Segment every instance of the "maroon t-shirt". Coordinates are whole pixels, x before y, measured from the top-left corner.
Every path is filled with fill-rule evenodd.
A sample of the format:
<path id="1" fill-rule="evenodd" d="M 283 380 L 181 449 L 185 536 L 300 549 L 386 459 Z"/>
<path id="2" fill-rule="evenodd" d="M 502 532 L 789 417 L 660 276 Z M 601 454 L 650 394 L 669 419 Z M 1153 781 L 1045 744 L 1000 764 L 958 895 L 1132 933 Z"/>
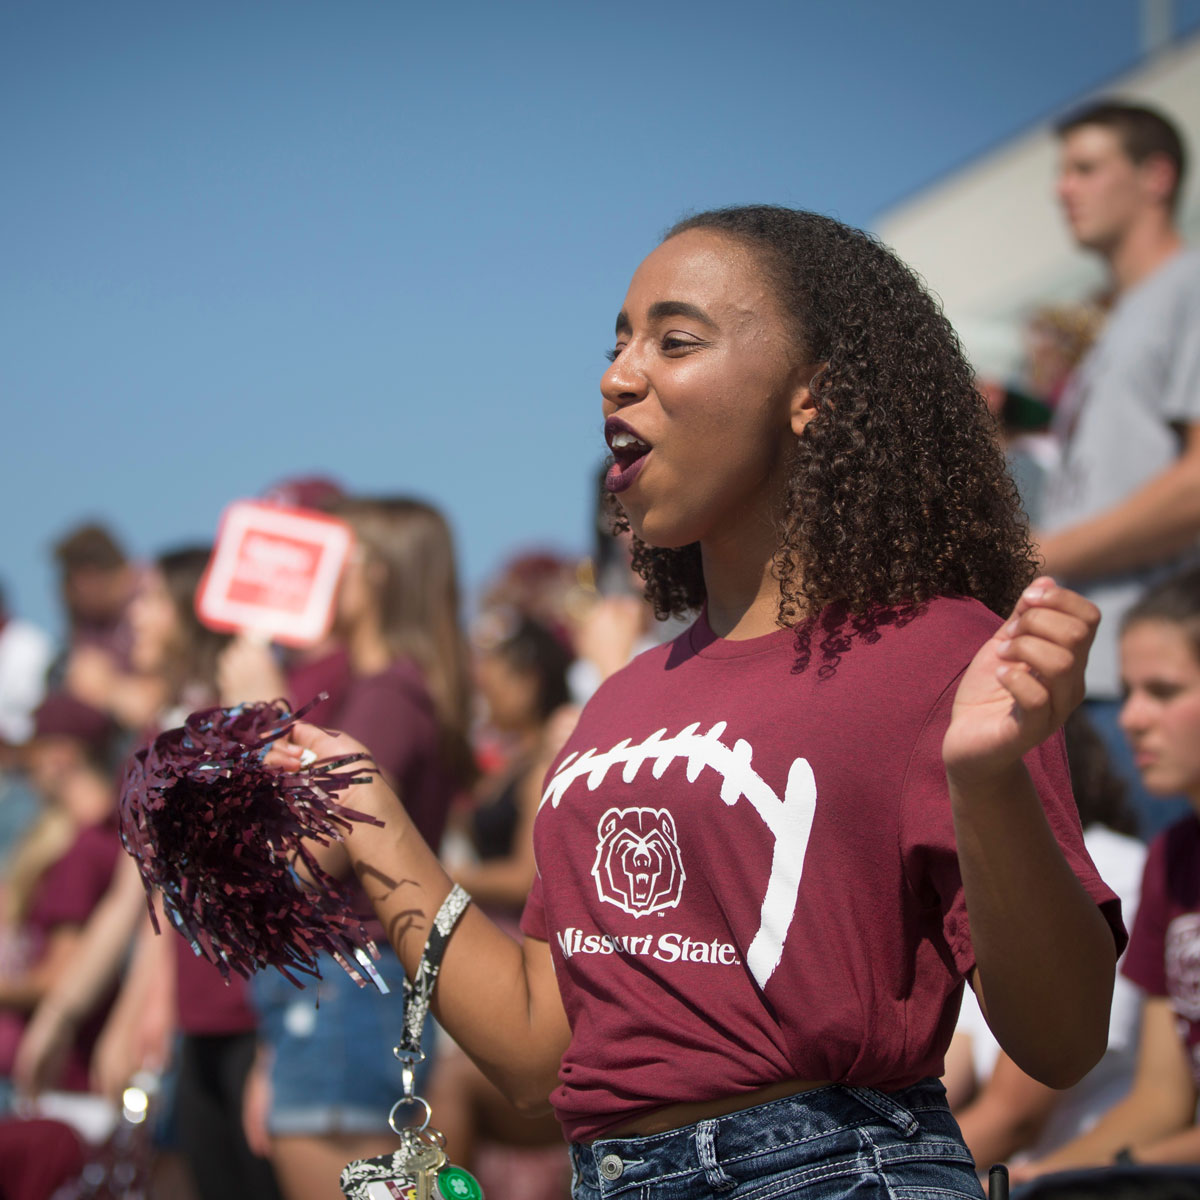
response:
<path id="1" fill-rule="evenodd" d="M 229 1035 L 252 1032 L 257 1028 L 257 1018 L 249 997 L 249 984 L 232 970 L 227 983 L 218 968 L 206 958 L 195 954 L 190 944 L 178 931 L 170 932 L 164 931 L 164 936 L 171 938 L 176 960 L 176 992 L 179 1027 L 181 1032 L 188 1035 Z"/>
<path id="2" fill-rule="evenodd" d="M 437 852 L 443 835 L 450 808 L 459 786 L 442 758 L 436 711 L 420 670 L 408 659 L 398 659 L 386 670 L 370 676 L 355 678 L 349 683 L 335 712 L 330 715 L 328 724 L 360 741 L 396 788 L 402 802 L 422 837 Z M 365 919 L 372 936 L 378 941 L 387 939 L 366 896 L 351 877 L 349 884 L 358 894 L 356 909 Z M 353 807 L 353 795 L 346 801 Z"/>
<path id="3" fill-rule="evenodd" d="M 433 702 L 418 668 L 408 659 L 399 659 L 383 672 L 350 681 L 330 724 L 366 745 L 376 763 L 395 784 L 401 798 L 422 837 L 436 850 L 441 841 L 451 801 L 457 789 L 439 751 L 439 730 Z"/>
<path id="4" fill-rule="evenodd" d="M 910 621 L 856 637 L 831 672 L 817 647 L 806 670 L 796 670 L 795 635 L 785 630 L 742 642 L 718 639 L 703 618 L 674 642 L 649 651 L 600 687 L 549 775 L 534 831 L 538 875 L 521 923 L 528 936 L 548 940 L 572 1034 L 552 1101 L 569 1139 L 587 1140 L 656 1106 L 741 1094 L 782 1080 L 823 1079 L 893 1090 L 941 1073 L 965 975 L 974 965 L 941 750 L 958 677 L 1000 621 L 976 601 L 939 599 Z M 1084 848 L 1060 737 L 1027 756 L 1028 766 L 1065 857 L 1124 941 L 1118 901 L 1099 879 Z"/>
<path id="5" fill-rule="evenodd" d="M 295 711 L 323 692 L 330 698 L 319 703 L 305 715 L 305 720 L 315 725 L 328 726 L 351 682 L 351 675 L 348 651 L 343 646 L 337 646 L 311 658 L 297 652 L 287 667 L 288 698 Z"/>
<path id="6" fill-rule="evenodd" d="M 1176 1017 L 1178 1033 L 1188 1053 L 1194 1081 L 1200 1086 L 1200 820 L 1190 815 L 1161 833 L 1151 844 L 1144 869 L 1141 896 L 1128 949 L 1122 967 L 1123 973 L 1151 996 L 1168 998 Z"/>
<path id="7" fill-rule="evenodd" d="M 37 884 L 25 922 L 25 932 L 29 935 L 33 962 L 40 958 L 51 935 L 62 927 L 80 928 L 85 924 L 111 881 L 120 847 L 115 821 L 81 829 L 66 852 L 47 869 Z M 106 1000 L 80 1027 L 70 1048 L 59 1084 L 68 1091 L 88 1090 L 88 1066 L 92 1049 L 107 1015 L 109 1004 Z M 0 1076 L 11 1074 L 16 1051 L 28 1017 L 10 1010 L 0 1013 Z"/>

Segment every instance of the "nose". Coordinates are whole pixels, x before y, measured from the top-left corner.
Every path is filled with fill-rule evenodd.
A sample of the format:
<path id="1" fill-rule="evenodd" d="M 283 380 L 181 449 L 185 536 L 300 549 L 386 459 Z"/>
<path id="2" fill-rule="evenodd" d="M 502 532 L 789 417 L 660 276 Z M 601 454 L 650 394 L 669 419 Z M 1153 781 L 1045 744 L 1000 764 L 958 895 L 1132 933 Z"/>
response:
<path id="1" fill-rule="evenodd" d="M 1076 181 L 1071 171 L 1064 167 L 1058 174 L 1055 184 L 1055 194 L 1059 202 L 1064 205 L 1069 203 L 1073 197 L 1076 190 Z"/>
<path id="2" fill-rule="evenodd" d="M 619 354 L 604 373 L 601 382 L 601 390 L 604 400 L 616 407 L 632 404 L 645 397 L 648 391 L 648 382 L 644 373 L 639 367 L 633 346 L 628 346 Z"/>
<path id="3" fill-rule="evenodd" d="M 1146 728 L 1148 717 L 1144 699 L 1137 691 L 1130 691 L 1121 707 L 1118 717 L 1118 724 L 1122 731 L 1129 737 Z"/>

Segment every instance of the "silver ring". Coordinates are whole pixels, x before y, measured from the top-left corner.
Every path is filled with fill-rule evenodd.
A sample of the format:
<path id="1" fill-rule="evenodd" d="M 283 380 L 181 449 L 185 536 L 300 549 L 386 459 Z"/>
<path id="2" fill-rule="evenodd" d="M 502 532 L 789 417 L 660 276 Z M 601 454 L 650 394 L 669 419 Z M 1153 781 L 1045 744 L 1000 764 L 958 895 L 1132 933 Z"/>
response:
<path id="1" fill-rule="evenodd" d="M 424 1119 L 421 1124 L 415 1127 L 416 1132 L 423 1133 L 429 1126 L 432 1114 L 431 1106 L 427 1100 L 419 1096 L 405 1096 L 398 1100 L 389 1112 L 388 1121 L 389 1126 L 397 1136 L 402 1136 L 402 1129 L 412 1129 L 412 1126 L 398 1127 L 395 1120 L 397 1112 L 402 1106 L 421 1104 L 425 1111 Z"/>

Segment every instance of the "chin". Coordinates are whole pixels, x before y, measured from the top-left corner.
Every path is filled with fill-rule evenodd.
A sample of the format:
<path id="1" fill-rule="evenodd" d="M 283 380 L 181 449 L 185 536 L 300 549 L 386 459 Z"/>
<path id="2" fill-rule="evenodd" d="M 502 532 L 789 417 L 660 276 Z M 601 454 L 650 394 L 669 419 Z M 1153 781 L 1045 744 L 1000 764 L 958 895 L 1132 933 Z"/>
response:
<path id="1" fill-rule="evenodd" d="M 670 539 L 668 530 L 661 519 L 655 519 L 654 514 L 621 501 L 621 507 L 633 534 L 638 540 L 649 546 L 660 549 L 667 549 L 687 543 L 674 542 Z"/>
<path id="2" fill-rule="evenodd" d="M 1086 250 L 1101 254 L 1106 254 L 1120 241 L 1119 236 L 1108 230 L 1099 230 L 1085 226 L 1073 228 L 1073 235 L 1078 246 Z"/>
<path id="3" fill-rule="evenodd" d="M 662 550 L 680 549 L 693 544 L 699 540 L 697 537 L 668 528 L 657 526 L 652 522 L 636 522 L 631 518 L 630 525 L 633 532 L 645 545 Z"/>
<path id="4" fill-rule="evenodd" d="M 1188 781 L 1180 778 L 1168 776 L 1151 772 L 1142 776 L 1142 782 L 1146 791 L 1156 798 L 1165 799 L 1171 799 L 1179 795 L 1187 790 Z"/>

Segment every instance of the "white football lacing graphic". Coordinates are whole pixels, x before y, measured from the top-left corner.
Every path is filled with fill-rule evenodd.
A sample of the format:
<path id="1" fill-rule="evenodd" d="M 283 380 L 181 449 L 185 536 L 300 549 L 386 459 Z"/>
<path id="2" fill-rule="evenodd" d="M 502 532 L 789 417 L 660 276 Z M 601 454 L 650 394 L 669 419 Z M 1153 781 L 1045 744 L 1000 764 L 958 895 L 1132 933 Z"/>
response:
<path id="1" fill-rule="evenodd" d="M 556 808 L 573 782 L 585 777 L 589 790 L 598 789 L 610 769 L 623 763 L 622 782 L 632 784 L 640 768 L 651 760 L 653 778 L 660 779 L 676 759 L 686 760 L 686 779 L 692 784 L 706 766 L 722 776 L 720 799 L 730 807 L 744 795 L 775 838 L 769 881 L 762 901 L 760 925 L 745 958 L 758 985 L 764 987 L 781 960 L 784 942 L 795 914 L 800 881 L 816 805 L 816 783 L 810 766 L 803 757 L 793 760 L 782 800 L 751 766 L 753 747 L 741 738 L 730 749 L 720 739 L 728 724 L 720 721 L 700 735 L 697 721 L 670 738 L 662 728 L 635 745 L 627 738 L 603 753 L 594 749 L 568 755 L 548 783 L 538 809 L 548 801 Z"/>

